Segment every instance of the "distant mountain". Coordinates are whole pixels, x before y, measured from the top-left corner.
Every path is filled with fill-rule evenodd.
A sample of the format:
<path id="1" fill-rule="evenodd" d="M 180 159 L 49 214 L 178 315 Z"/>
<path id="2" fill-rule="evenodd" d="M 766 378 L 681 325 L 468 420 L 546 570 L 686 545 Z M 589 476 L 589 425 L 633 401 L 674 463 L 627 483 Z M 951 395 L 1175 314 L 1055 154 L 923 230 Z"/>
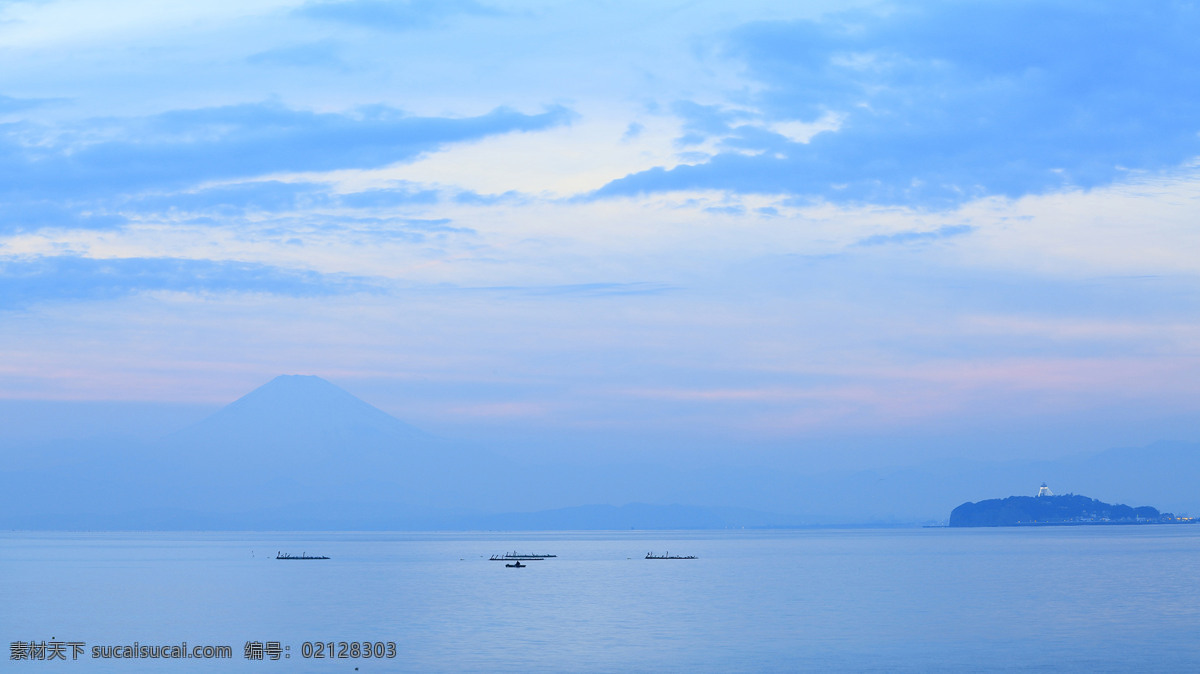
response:
<path id="1" fill-rule="evenodd" d="M 308 375 L 282 375 L 233 402 L 197 424 L 168 436 L 168 442 L 203 443 L 214 449 L 236 445 L 281 446 L 297 452 L 316 446 L 343 446 L 352 443 L 427 441 L 429 436 L 319 377 Z"/>
<path id="2" fill-rule="evenodd" d="M 280 376 L 193 425 L 148 445 L 97 444 L 72 453 L 70 462 L 21 470 L 19 484 L 0 497 L 0 525 L 63 528 L 226 528 L 230 529 L 319 528 L 354 529 L 416 525 L 431 512 L 443 516 L 486 503 L 486 491 L 493 482 L 511 473 L 510 466 L 485 452 L 458 447 L 428 435 L 374 407 L 318 376 Z"/>
<path id="3" fill-rule="evenodd" d="M 344 498 L 349 487 L 359 494 L 364 483 L 404 483 L 415 472 L 436 462 L 438 448 L 435 439 L 316 376 L 279 376 L 196 424 L 166 437 L 160 444 L 177 486 L 197 492 L 210 492 L 219 485 L 262 494 L 291 488 L 295 494 L 273 493 L 274 503 L 289 502 L 304 494 L 308 498 Z M 269 505 L 242 493 L 224 495 L 229 503 L 251 501 L 256 505 Z"/>
<path id="4" fill-rule="evenodd" d="M 511 472 L 508 464 L 481 450 L 457 446 L 429 435 L 316 376 L 279 376 L 197 424 L 165 438 L 162 447 L 183 497 L 173 504 L 183 509 L 204 502 L 206 511 L 276 514 L 277 519 L 303 523 L 306 517 L 323 522 L 341 521 L 347 529 L 409 509 L 417 511 L 475 505 L 493 481 Z"/>
<path id="5" fill-rule="evenodd" d="M 812 525 L 906 525 L 943 520 L 952 507 L 982 494 L 1034 493 L 1039 482 L 1124 502 L 1151 502 L 1178 514 L 1200 514 L 1200 444 L 1175 443 L 1097 452 L 1045 461 L 952 460 L 899 468 L 833 472 L 805 472 L 803 451 L 772 465 L 752 465 L 731 447 L 723 460 L 661 461 L 649 450 L 641 458 L 620 460 L 564 442 L 536 461 L 522 461 L 518 447 L 501 460 L 482 444 L 454 443 L 428 435 L 317 376 L 280 376 L 198 422 L 156 441 L 64 440 L 52 445 L 0 444 L 0 527 L 70 529 L 456 529 L 705 528 Z"/>

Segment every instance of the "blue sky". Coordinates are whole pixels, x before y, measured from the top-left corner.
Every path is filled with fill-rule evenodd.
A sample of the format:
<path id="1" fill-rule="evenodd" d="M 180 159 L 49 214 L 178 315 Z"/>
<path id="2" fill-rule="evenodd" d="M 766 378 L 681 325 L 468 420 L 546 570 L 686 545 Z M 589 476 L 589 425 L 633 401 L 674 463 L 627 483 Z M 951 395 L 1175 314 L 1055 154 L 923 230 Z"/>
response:
<path id="1" fill-rule="evenodd" d="M 0 392 L 1 399 L 223 404 L 281 373 L 319 374 L 418 426 L 449 435 L 526 438 L 551 446 L 616 438 L 637 448 L 707 446 L 769 451 L 816 465 L 850 445 L 886 462 L 981 454 L 1027 456 L 1174 439 L 1194 440 L 1200 385 L 1200 98 L 1200 7 L 1186 2 L 772 2 L 608 3 L 244 0 L 183 6 L 88 0 L 0 1 Z"/>

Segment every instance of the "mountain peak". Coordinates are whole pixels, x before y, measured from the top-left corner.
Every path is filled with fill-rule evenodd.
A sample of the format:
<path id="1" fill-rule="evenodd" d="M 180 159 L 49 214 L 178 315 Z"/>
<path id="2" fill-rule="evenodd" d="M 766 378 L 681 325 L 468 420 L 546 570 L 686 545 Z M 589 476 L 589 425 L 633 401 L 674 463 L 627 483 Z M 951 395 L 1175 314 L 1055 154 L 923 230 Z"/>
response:
<path id="1" fill-rule="evenodd" d="M 319 376 L 311 375 L 281 375 L 236 400 L 185 432 L 189 435 L 222 436 L 231 439 L 271 438 L 275 441 L 302 442 L 318 437 L 351 436 L 367 433 L 397 438 L 415 438 L 423 435 L 420 431 L 362 400 Z"/>
<path id="2" fill-rule="evenodd" d="M 280 375 L 230 404 L 229 407 L 266 402 L 274 404 L 295 404 L 307 406 L 319 402 L 333 403 L 339 401 L 346 403 L 352 402 L 372 409 L 376 409 L 339 387 L 316 375 Z"/>

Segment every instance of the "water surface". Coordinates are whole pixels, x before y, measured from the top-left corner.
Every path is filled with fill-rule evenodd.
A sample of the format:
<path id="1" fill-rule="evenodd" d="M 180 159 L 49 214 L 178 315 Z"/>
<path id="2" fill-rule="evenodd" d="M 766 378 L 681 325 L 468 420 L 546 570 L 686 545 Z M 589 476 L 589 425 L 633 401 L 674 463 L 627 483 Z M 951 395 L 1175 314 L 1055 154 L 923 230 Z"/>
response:
<path id="1" fill-rule="evenodd" d="M 968 529 L 526 533 L 0 533 L 0 636 L 7 649 L 13 640 L 86 642 L 89 654 L 69 663 L 7 662 L 14 671 L 355 671 L 712 671 L 1200 671 L 1200 526 L 1173 526 Z M 232 645 L 233 661 L 94 660 L 91 646 L 136 642 Z M 305 660 L 300 650 L 305 642 L 395 641 L 398 657 L 388 660 Z M 290 648 L 288 661 L 247 662 L 242 656 L 246 641 L 277 641 Z M 487 557 L 512 550 L 558 554 L 513 570 Z M 277 561 L 276 551 L 331 556 L 327 561 Z M 697 560 L 644 560 L 647 551 L 698 556 Z"/>

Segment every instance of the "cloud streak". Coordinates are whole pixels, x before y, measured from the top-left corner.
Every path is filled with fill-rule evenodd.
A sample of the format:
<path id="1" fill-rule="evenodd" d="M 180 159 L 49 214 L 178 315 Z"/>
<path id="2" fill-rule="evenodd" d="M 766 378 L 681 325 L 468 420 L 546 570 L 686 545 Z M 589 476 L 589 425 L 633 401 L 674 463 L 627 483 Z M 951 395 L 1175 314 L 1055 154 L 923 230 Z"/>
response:
<path id="1" fill-rule="evenodd" d="M 947 225 L 932 231 L 910 231 L 884 235 L 874 235 L 861 240 L 855 245 L 862 246 L 875 246 L 899 244 L 908 244 L 925 243 L 965 235 L 971 233 L 975 228 L 968 225 Z"/>
<path id="2" fill-rule="evenodd" d="M 395 31 L 405 31 L 434 28 L 444 25 L 451 17 L 465 15 L 494 16 L 502 13 L 498 10 L 470 0 L 351 0 L 342 2 L 315 2 L 303 6 L 294 12 L 299 16 L 322 21 L 331 21 L 378 30 Z"/>
<path id="3" fill-rule="evenodd" d="M 23 309 L 35 304 L 53 301 L 108 300 L 142 292 L 165 291 L 196 293 L 260 293 L 297 297 L 308 297 L 379 291 L 379 285 L 365 278 L 339 274 L 332 275 L 247 262 L 169 258 L 139 258 L 99 259 L 69 256 L 0 261 L 0 309 Z"/>
<path id="4" fill-rule="evenodd" d="M 903 204 L 942 208 L 983 196 L 1018 197 L 1066 188 L 1094 188 L 1122 179 L 1132 170 L 1155 171 L 1177 166 L 1200 154 L 1200 100 L 1191 93 L 1200 88 L 1200 47 L 1193 37 L 1200 29 L 1200 10 L 1188 3 L 1131 3 L 934 2 L 899 8 L 887 14 L 852 13 L 816 20 L 750 23 L 730 32 L 724 53 L 743 64 L 749 77 L 765 87 L 753 100 L 754 114 L 725 107 L 680 103 L 674 110 L 684 121 L 683 146 L 714 141 L 717 154 L 696 163 L 647 169 L 608 183 L 594 194 L 601 198 L 679 190 L 714 189 L 742 193 L 771 193 L 844 203 Z M 833 114 L 838 127 L 798 143 L 770 131 L 771 123 L 814 122 Z"/>
<path id="5" fill-rule="evenodd" d="M 59 102 L 59 99 L 41 98 L 19 98 L 2 95 L 0 95 L 0 115 L 11 113 L 22 112 L 49 104 Z"/>
<path id="6" fill-rule="evenodd" d="M 255 53 L 246 58 L 246 62 L 252 65 L 277 66 L 291 67 L 303 69 L 312 68 L 325 68 L 343 71 L 347 69 L 347 64 L 341 59 L 336 45 L 326 42 L 321 42 L 280 47 Z"/>
<path id="7" fill-rule="evenodd" d="M 27 122 L 0 126 L 0 233 L 32 230 L 47 226 L 105 227 L 120 224 L 123 218 L 103 217 L 122 205 L 183 209 L 209 207 L 276 209 L 323 205 L 336 200 L 315 186 L 263 181 L 220 187 L 203 187 L 204 183 L 253 179 L 271 174 L 377 168 L 409 160 L 452 144 L 500 134 L 537 131 L 566 123 L 572 114 L 560 106 L 532 116 L 502 107 L 475 117 L 416 117 L 383 105 L 365 106 L 350 112 L 324 113 L 290 108 L 275 102 L 168 111 L 143 118 L 86 120 L 68 128 L 50 128 Z M 348 198 L 346 203 L 411 199 L 430 200 L 430 193 L 411 194 L 395 190 L 388 193 L 364 194 Z"/>

